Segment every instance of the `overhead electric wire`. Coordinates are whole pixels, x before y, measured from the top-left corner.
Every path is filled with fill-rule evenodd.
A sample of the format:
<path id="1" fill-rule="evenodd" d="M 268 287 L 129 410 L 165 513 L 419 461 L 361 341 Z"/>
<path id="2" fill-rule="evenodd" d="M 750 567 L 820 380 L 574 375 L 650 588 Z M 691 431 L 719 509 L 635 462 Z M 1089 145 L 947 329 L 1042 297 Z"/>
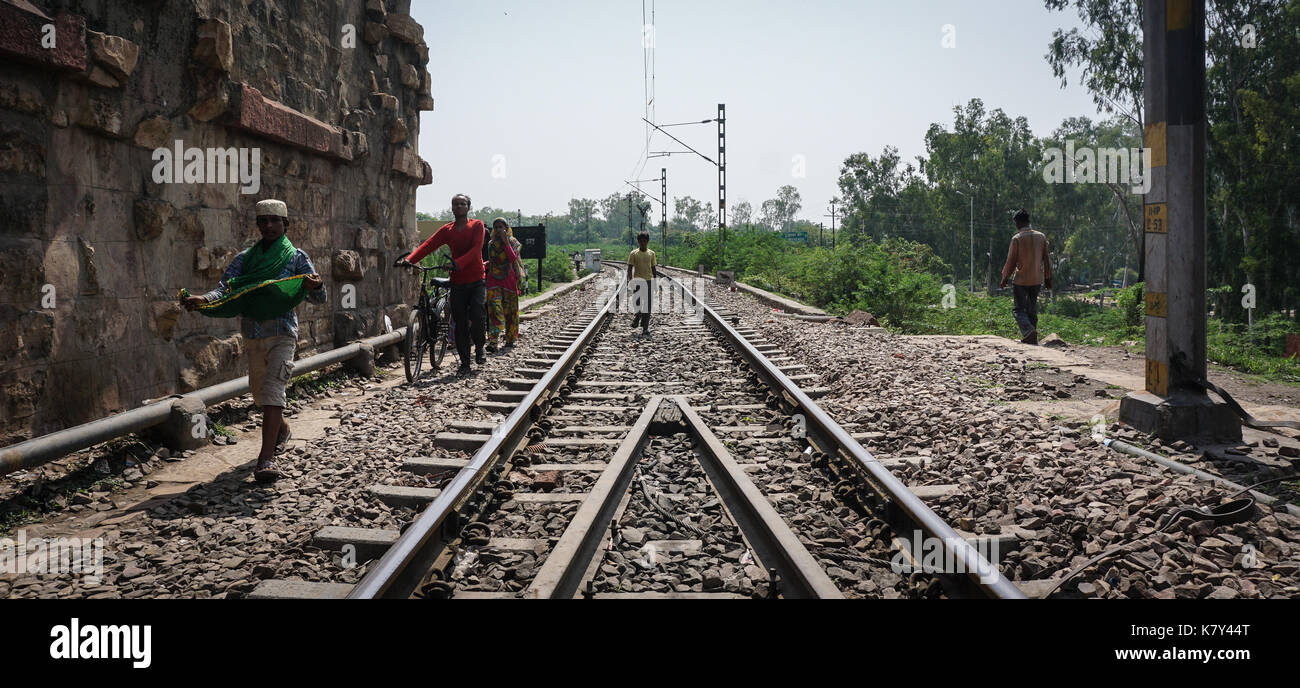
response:
<path id="1" fill-rule="evenodd" d="M 652 0 L 651 11 L 651 24 L 646 24 L 646 11 L 645 0 L 642 0 L 642 23 L 641 28 L 643 55 L 643 108 L 644 118 L 648 123 L 653 116 L 653 110 L 652 105 L 654 101 L 653 76 L 654 47 L 657 42 L 654 35 L 654 6 Z M 628 177 L 633 178 L 639 178 L 649 160 L 648 154 L 653 131 L 650 126 L 646 126 L 643 147 Z M 647 42 L 647 27 L 651 28 Z"/>

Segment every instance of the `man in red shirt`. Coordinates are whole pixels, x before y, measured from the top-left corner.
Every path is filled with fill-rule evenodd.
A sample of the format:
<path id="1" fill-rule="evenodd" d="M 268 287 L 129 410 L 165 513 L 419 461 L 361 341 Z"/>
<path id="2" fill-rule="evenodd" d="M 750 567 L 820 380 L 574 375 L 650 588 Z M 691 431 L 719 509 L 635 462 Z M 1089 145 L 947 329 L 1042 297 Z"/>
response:
<path id="1" fill-rule="evenodd" d="M 449 246 L 456 269 L 450 275 L 451 288 L 450 306 L 455 328 L 455 341 L 461 364 L 458 374 L 470 373 L 470 340 L 472 336 L 476 352 L 475 361 L 481 366 L 487 361 L 484 353 L 485 335 L 485 263 L 487 256 L 486 227 L 479 219 L 468 219 L 471 198 L 464 194 L 457 194 L 451 201 L 452 211 L 455 219 L 439 228 L 413 252 L 396 262 L 397 266 L 414 264 L 444 245 Z"/>

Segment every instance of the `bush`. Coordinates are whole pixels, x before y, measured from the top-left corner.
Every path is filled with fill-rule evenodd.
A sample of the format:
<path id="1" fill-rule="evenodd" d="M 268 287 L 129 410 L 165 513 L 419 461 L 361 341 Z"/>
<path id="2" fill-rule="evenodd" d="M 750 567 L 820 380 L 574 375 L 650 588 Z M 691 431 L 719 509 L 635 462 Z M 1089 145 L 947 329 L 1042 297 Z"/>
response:
<path id="1" fill-rule="evenodd" d="M 897 258 L 901 265 L 909 269 L 941 276 L 947 276 L 953 274 L 953 268 L 936 255 L 930 245 L 896 237 L 888 237 L 881 244 L 881 248 L 888 253 Z"/>
<path id="2" fill-rule="evenodd" d="M 1140 282 L 1121 290 L 1117 293 L 1116 302 L 1123 316 L 1124 322 L 1127 326 L 1135 328 L 1140 327 L 1145 323 L 1145 308 L 1144 283 Z"/>
<path id="3" fill-rule="evenodd" d="M 1095 299 L 1090 299 L 1081 295 L 1064 295 L 1058 294 L 1052 301 L 1048 309 L 1051 313 L 1066 317 L 1084 317 L 1097 313 L 1101 310 Z M 1043 310 L 1042 305 L 1039 310 Z"/>
<path id="4" fill-rule="evenodd" d="M 1282 313 L 1273 313 L 1255 322 L 1253 343 L 1248 326 L 1242 324 L 1229 322 L 1219 318 L 1210 318 L 1207 329 L 1207 356 L 1210 361 L 1235 368 L 1248 373 L 1264 375 L 1271 379 L 1300 382 L 1300 358 L 1285 359 L 1285 343 L 1287 334 L 1300 332 L 1300 324 Z"/>
<path id="5" fill-rule="evenodd" d="M 568 282 L 573 280 L 573 268 L 569 253 L 556 246 L 548 246 L 546 255 L 542 262 L 542 280 L 552 282 Z M 535 260 L 523 260 L 525 267 L 529 269 L 530 275 L 534 281 L 536 277 L 534 273 L 537 268 Z"/>

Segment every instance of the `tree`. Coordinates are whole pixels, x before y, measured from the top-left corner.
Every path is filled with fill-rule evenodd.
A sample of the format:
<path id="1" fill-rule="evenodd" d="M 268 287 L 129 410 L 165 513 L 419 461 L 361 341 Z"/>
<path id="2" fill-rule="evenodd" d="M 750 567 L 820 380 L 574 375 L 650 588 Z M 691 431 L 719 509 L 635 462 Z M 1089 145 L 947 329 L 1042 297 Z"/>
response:
<path id="1" fill-rule="evenodd" d="M 1024 117 L 1012 118 L 1000 109 L 987 112 L 981 99 L 973 99 L 964 107 L 954 107 L 953 131 L 948 131 L 940 124 L 932 124 L 926 135 L 927 157 L 921 164 L 929 182 L 943 190 L 948 209 L 945 216 L 954 220 L 964 214 L 957 210 L 974 196 L 975 232 L 974 263 L 983 265 L 986 286 L 991 292 L 996 285 L 1005 250 L 1002 239 L 1011 227 L 1010 210 L 1032 206 L 1035 197 L 1043 192 L 1046 185 L 1040 173 L 1041 154 Z M 964 197 L 956 195 L 956 190 L 968 195 Z M 902 180 L 900 187 L 910 183 Z M 843 187 L 846 193 L 853 189 Z"/>
<path id="2" fill-rule="evenodd" d="M 593 199 L 581 198 L 569 199 L 568 206 L 568 218 L 575 231 L 574 241 L 588 242 L 593 218 L 599 219 L 597 212 L 597 201 Z"/>
<path id="3" fill-rule="evenodd" d="M 1066 32 L 1059 29 L 1055 31 L 1046 57 L 1063 89 L 1067 85 L 1066 68 L 1082 67 L 1084 84 L 1092 95 L 1095 104 L 1106 113 L 1122 113 L 1140 129 L 1143 125 L 1143 79 L 1142 0 L 1045 0 L 1046 9 L 1061 11 L 1073 4 L 1084 24 L 1095 29 L 1096 37 L 1083 36 L 1077 28 Z"/>
<path id="4" fill-rule="evenodd" d="M 608 240 L 624 241 L 632 227 L 632 223 L 639 223 L 639 215 L 636 211 L 628 194 L 615 192 L 600 200 L 601 212 L 604 220 L 601 237 Z"/>
<path id="5" fill-rule="evenodd" d="M 1060 226 L 1062 230 L 1049 239 L 1057 253 L 1061 284 L 1068 284 L 1067 278 L 1082 278 L 1089 282 L 1109 281 L 1109 275 L 1118 271 L 1121 265 L 1135 264 L 1141 249 L 1142 197 L 1131 193 L 1132 184 L 1108 183 L 1104 184 L 1050 184 L 1035 201 L 1035 224 Z M 1039 147 L 1064 149 L 1067 140 L 1075 140 L 1079 146 L 1118 149 L 1137 149 L 1141 147 L 1140 137 L 1126 118 L 1120 116 L 1097 124 L 1085 117 L 1072 117 L 1065 120 L 1051 135 L 1038 142 Z"/>
<path id="6" fill-rule="evenodd" d="M 879 157 L 874 159 L 867 153 L 851 154 L 842 165 L 839 179 L 844 213 L 843 226 L 845 239 L 853 243 L 859 243 L 866 237 L 878 238 L 884 233 L 897 209 L 898 194 L 902 187 L 904 170 L 900 168 L 897 147 L 886 146 Z"/>
<path id="7" fill-rule="evenodd" d="M 711 203 L 703 204 L 689 196 L 673 197 L 673 204 L 674 208 L 673 223 L 674 227 L 684 230 L 701 231 L 711 228 L 714 216 Z"/>
<path id="8" fill-rule="evenodd" d="M 764 201 L 760 208 L 761 216 L 761 224 L 766 225 L 775 231 L 785 231 L 801 208 L 801 196 L 796 187 L 788 184 L 778 189 L 776 198 Z"/>
<path id="9" fill-rule="evenodd" d="M 741 227 L 750 224 L 753 218 L 753 212 L 752 205 L 747 201 L 740 201 L 731 207 L 730 213 L 729 224 L 734 227 Z"/>

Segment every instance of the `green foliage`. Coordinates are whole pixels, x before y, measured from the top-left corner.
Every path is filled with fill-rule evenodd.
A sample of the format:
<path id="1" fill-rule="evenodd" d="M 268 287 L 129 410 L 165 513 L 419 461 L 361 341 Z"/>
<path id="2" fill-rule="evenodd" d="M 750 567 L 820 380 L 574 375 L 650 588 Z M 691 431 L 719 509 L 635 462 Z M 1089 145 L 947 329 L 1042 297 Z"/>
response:
<path id="1" fill-rule="evenodd" d="M 1272 314 L 1254 323 L 1253 342 L 1249 327 L 1212 317 L 1207 328 L 1207 356 L 1210 361 L 1251 373 L 1265 376 L 1269 379 L 1300 382 L 1300 359 L 1284 357 L 1287 334 L 1300 334 L 1300 325 L 1294 320 L 1281 314 Z"/>
<path id="2" fill-rule="evenodd" d="M 545 257 L 542 262 L 542 277 L 544 281 L 555 282 L 569 282 L 573 280 L 573 270 L 570 258 L 571 252 L 566 252 L 563 248 L 553 245 L 549 245 Z M 536 260 L 525 260 L 524 263 L 530 268 L 530 272 L 536 269 Z"/>
<path id="3" fill-rule="evenodd" d="M 1116 297 L 1116 302 L 1126 325 L 1133 328 L 1141 327 L 1144 323 L 1145 308 L 1144 283 L 1140 282 L 1129 287 L 1120 290 Z"/>
<path id="4" fill-rule="evenodd" d="M 327 368 L 291 378 L 286 390 L 287 401 L 294 402 L 305 401 L 311 397 L 321 395 L 324 391 L 342 388 L 351 374 L 341 366 L 333 369 Z"/>
<path id="5" fill-rule="evenodd" d="M 1114 307 L 1098 308 L 1095 303 L 1058 296 L 1054 299 L 1039 295 L 1039 330 L 1041 334 L 1056 333 L 1068 343 L 1095 346 L 1117 346 L 1134 339 L 1141 340 L 1141 334 L 1125 324 L 1120 310 Z M 1015 339 L 1020 337 L 1012 315 L 1013 299 L 1008 295 L 989 296 L 958 291 L 956 307 L 951 309 L 934 308 L 927 311 L 927 318 L 916 331 L 927 334 L 994 335 Z"/>
<path id="6" fill-rule="evenodd" d="M 1097 300 L 1084 294 L 1063 294 L 1050 301 L 1051 311 L 1055 314 L 1070 318 L 1086 317 L 1102 309 Z M 1040 302 L 1046 301 L 1045 295 L 1040 295 Z"/>
<path id="7" fill-rule="evenodd" d="M 787 294 L 806 302 L 841 313 L 859 309 L 871 312 L 886 325 L 905 331 L 912 329 L 930 305 L 938 302 L 941 294 L 939 277 L 924 268 L 942 272 L 948 268 L 927 246 L 899 239 L 890 240 L 884 248 L 868 239 L 856 245 L 844 243 L 833 249 L 823 247 L 801 248 L 785 240 L 779 233 L 764 230 L 728 231 L 725 264 L 720 258 L 717 232 L 694 236 L 693 247 L 684 247 L 670 263 L 682 267 L 694 268 L 702 263 L 709 272 L 724 264 L 736 272 L 738 279 L 762 288 Z"/>
<path id="8" fill-rule="evenodd" d="M 941 276 L 952 274 L 953 268 L 937 256 L 933 248 L 926 244 L 897 237 L 890 237 L 881 242 L 881 248 L 895 258 L 905 268 Z"/>

